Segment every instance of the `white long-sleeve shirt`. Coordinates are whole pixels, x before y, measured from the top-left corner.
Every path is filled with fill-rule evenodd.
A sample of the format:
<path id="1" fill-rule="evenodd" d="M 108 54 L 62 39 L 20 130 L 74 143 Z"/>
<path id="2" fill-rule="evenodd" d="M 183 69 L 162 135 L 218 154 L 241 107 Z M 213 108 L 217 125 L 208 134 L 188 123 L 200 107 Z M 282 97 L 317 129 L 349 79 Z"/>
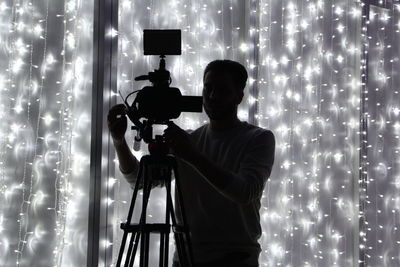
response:
<path id="1" fill-rule="evenodd" d="M 186 215 L 191 237 L 195 262 L 208 261 L 220 258 L 229 253 L 238 252 L 248 253 L 250 257 L 249 263 L 256 261 L 261 250 L 258 240 L 261 235 L 261 230 L 259 210 L 261 205 L 260 201 L 264 186 L 271 172 L 274 160 L 275 140 L 271 131 L 243 122 L 238 127 L 223 131 L 215 131 L 207 124 L 190 133 L 193 142 L 202 153 L 225 170 L 230 172 L 232 178 L 230 183 L 223 189 L 219 190 L 211 184 L 207 180 L 193 165 L 181 159 L 177 158 L 181 189 L 183 196 Z M 124 175 L 129 183 L 134 186 L 136 172 Z M 179 219 L 179 209 L 177 205 L 175 210 Z"/>

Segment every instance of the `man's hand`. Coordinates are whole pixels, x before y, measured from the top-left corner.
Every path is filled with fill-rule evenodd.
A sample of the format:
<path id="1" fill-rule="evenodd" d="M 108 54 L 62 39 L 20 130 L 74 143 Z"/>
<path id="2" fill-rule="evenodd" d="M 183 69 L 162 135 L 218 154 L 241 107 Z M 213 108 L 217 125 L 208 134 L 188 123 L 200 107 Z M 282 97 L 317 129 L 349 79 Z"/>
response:
<path id="1" fill-rule="evenodd" d="M 121 104 L 116 104 L 118 105 L 113 106 L 110 110 L 107 117 L 108 123 L 108 127 L 112 136 L 114 143 L 120 143 L 124 141 L 124 138 L 127 127 L 126 109 L 125 105 Z"/>
<path id="2" fill-rule="evenodd" d="M 192 142 L 188 133 L 172 122 L 170 122 L 167 129 L 164 130 L 164 136 L 167 143 L 173 151 L 175 155 L 191 163 L 194 162 L 193 161 L 199 153 L 198 150 Z"/>
<path id="3" fill-rule="evenodd" d="M 112 107 L 109 112 L 107 118 L 108 127 L 110 131 L 119 162 L 119 167 L 122 173 L 126 174 L 130 174 L 137 171 L 139 168 L 139 161 L 135 158 L 127 144 L 124 136 L 127 128 L 126 108 L 123 104 L 119 104 Z M 127 182 L 133 183 L 131 180 Z"/>

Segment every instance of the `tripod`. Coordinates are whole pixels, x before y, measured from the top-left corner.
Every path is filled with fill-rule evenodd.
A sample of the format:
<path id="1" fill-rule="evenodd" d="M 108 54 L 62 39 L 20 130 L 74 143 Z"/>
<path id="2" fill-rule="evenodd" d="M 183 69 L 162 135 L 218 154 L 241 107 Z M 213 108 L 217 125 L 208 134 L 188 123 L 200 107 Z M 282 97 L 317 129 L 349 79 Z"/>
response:
<path id="1" fill-rule="evenodd" d="M 170 218 L 172 219 L 172 227 L 176 244 L 180 265 L 187 267 L 193 267 L 193 257 L 189 233 L 186 222 L 182 193 L 180 189 L 179 178 L 176 159 L 171 155 L 167 155 L 168 148 L 165 143 L 150 143 L 149 146 L 150 155 L 146 155 L 141 158 L 138 173 L 126 222 L 121 224 L 120 227 L 124 232 L 118 256 L 117 267 L 121 266 L 121 263 L 125 249 L 126 242 L 130 236 L 128 249 L 125 260 L 124 267 L 133 266 L 137 249 L 140 241 L 140 267 L 148 267 L 149 253 L 150 233 L 160 233 L 159 267 L 168 267 L 169 234 L 171 225 Z M 166 206 L 165 223 L 146 223 L 146 212 L 148 201 L 153 183 L 158 180 L 165 183 L 166 193 Z M 171 172 L 173 170 L 175 175 L 176 191 L 178 198 L 182 220 L 182 225 L 177 225 L 177 219 L 173 205 L 171 194 Z M 143 196 L 141 216 L 138 224 L 131 224 L 132 216 L 138 191 L 142 187 L 143 189 Z"/>

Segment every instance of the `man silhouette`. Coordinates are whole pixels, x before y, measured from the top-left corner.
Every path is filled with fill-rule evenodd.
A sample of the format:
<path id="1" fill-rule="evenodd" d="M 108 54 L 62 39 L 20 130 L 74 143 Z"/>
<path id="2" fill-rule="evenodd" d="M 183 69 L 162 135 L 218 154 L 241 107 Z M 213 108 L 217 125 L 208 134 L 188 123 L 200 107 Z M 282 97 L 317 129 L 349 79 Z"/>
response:
<path id="1" fill-rule="evenodd" d="M 203 79 L 203 103 L 204 109 L 210 120 L 208 123 L 189 133 L 172 123 L 164 132 L 165 139 L 169 144 L 171 151 L 177 158 L 180 183 L 196 266 L 219 267 L 229 266 L 252 267 L 258 266 L 258 259 L 261 249 L 258 240 L 261 235 L 261 230 L 259 210 L 261 206 L 260 201 L 265 183 L 270 175 L 274 161 L 275 139 L 271 131 L 240 121 L 237 116 L 237 107 L 242 101 L 248 76 L 245 67 L 237 62 L 229 60 L 216 60 L 209 63 L 205 69 Z M 138 161 L 132 154 L 124 138 L 127 122 L 124 114 L 126 108 L 122 105 L 116 105 L 109 111 L 108 124 L 119 160 L 120 170 L 130 184 L 134 185 L 138 168 Z M 175 252 L 173 266 L 180 267 L 178 258 Z"/>

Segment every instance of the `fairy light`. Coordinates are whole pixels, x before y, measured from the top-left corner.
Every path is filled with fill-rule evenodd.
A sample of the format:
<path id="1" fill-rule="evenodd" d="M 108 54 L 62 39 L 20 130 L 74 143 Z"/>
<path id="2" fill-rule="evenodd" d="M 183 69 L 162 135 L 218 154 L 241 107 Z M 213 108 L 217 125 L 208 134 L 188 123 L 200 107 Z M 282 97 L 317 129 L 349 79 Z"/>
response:
<path id="1" fill-rule="evenodd" d="M 88 188 L 89 167 L 87 129 L 90 129 L 90 121 L 85 119 L 90 116 L 90 95 L 92 40 L 92 4 L 76 1 L 60 2 L 55 5 L 48 0 L 36 2 L 22 1 L 0 4 L 0 19 L 5 30 L 0 33 L 1 56 L 2 56 L 0 76 L 0 99 L 2 128 L 0 132 L 0 203 L 0 227 L 1 231 L 0 246 L 0 264 L 8 266 L 44 265 L 42 261 L 46 255 L 46 263 L 52 262 L 54 266 L 80 266 L 86 264 L 86 256 L 81 254 L 76 248 L 85 249 L 87 237 L 87 214 L 88 200 L 87 196 Z M 80 97 L 75 99 L 74 93 L 79 85 Z M 73 74 L 77 68 L 80 73 Z M 70 79 L 66 73 L 72 73 Z"/>

